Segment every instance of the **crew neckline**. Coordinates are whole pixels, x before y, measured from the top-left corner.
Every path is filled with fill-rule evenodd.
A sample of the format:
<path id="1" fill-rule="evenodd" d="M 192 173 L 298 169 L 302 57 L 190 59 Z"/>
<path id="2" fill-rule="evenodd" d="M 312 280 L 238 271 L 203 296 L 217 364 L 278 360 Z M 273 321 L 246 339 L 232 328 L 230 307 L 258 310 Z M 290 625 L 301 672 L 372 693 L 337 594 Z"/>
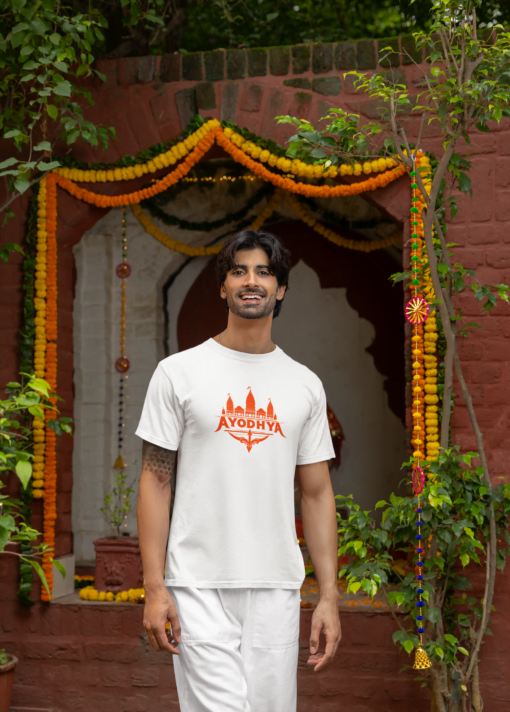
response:
<path id="1" fill-rule="evenodd" d="M 274 360 L 280 357 L 283 352 L 280 347 L 276 346 L 274 350 L 268 353 L 260 354 L 241 352 L 228 348 L 218 343 L 211 337 L 206 343 L 215 352 L 224 357 L 240 361 L 249 362 L 266 362 Z"/>

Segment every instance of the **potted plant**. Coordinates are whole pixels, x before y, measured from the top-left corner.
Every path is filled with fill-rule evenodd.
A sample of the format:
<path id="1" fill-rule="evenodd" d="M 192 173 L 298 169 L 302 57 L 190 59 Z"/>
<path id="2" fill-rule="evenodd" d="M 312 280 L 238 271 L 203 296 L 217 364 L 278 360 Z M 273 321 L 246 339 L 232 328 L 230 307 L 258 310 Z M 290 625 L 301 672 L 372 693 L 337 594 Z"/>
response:
<path id="1" fill-rule="evenodd" d="M 4 649 L 0 649 L 0 712 L 9 712 L 11 699 L 14 675 L 14 670 L 19 660 L 13 655 L 7 654 Z"/>
<path id="2" fill-rule="evenodd" d="M 95 588 L 99 591 L 111 591 L 115 593 L 133 588 L 141 588 L 143 584 L 142 562 L 139 546 L 138 537 L 122 535 L 121 528 L 131 509 L 131 497 L 135 490 L 126 484 L 127 477 L 123 470 L 119 468 L 115 472 L 113 495 L 106 494 L 104 500 L 105 504 L 101 509 L 102 514 L 114 532 L 113 535 L 94 540 L 96 555 Z"/>

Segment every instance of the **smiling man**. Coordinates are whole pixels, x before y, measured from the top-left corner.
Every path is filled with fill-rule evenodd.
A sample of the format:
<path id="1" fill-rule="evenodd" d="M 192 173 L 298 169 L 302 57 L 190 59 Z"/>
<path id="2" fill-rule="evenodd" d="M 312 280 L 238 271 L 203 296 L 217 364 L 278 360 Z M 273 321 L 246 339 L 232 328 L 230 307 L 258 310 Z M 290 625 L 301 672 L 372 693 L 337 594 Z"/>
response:
<path id="1" fill-rule="evenodd" d="M 281 311 L 290 269 L 288 251 L 270 234 L 248 230 L 238 233 L 224 245 L 217 259 L 218 284 L 229 314 L 226 330 L 198 347 L 173 355 L 160 363 L 151 380 L 137 433 L 144 441 L 137 516 L 146 595 L 144 626 L 153 648 L 173 654 L 181 712 L 295 712 L 301 586 L 305 573 L 294 524 L 294 475 L 298 478 L 305 535 L 320 589 L 320 601 L 312 616 L 309 663 L 319 672 L 332 660 L 341 637 L 338 609 L 336 512 L 327 463 L 334 455 L 327 421 L 325 392 L 318 377 L 293 360 L 271 341 L 272 321 Z M 175 503 L 169 534 L 170 483 L 179 452 Z M 171 635 L 165 632 L 167 622 L 171 623 Z"/>

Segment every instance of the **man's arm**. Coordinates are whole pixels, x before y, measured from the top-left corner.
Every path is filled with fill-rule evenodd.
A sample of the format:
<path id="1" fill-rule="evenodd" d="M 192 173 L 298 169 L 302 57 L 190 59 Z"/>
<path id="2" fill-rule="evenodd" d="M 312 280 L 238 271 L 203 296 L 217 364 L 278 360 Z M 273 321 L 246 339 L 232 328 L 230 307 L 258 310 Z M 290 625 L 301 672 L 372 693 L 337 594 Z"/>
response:
<path id="1" fill-rule="evenodd" d="M 165 586 L 163 577 L 169 529 L 171 494 L 171 477 L 175 467 L 176 451 L 171 451 L 143 440 L 142 463 L 142 472 L 139 487 L 137 513 L 138 534 L 143 566 L 145 596 L 144 627 L 152 646 L 158 651 L 165 650 L 173 654 L 179 654 L 174 642 L 180 642 L 180 626 L 177 611 L 173 600 Z M 169 642 L 165 629 L 167 621 L 171 622 L 173 640 Z"/>
<path id="2" fill-rule="evenodd" d="M 301 512 L 305 538 L 319 586 L 320 601 L 313 614 L 310 641 L 310 655 L 308 663 L 315 665 L 314 670 L 319 671 L 332 661 L 341 638 L 341 631 L 338 608 L 337 564 L 338 538 L 335 500 L 331 484 L 327 461 L 298 466 L 296 474 L 301 493 Z M 320 632 L 326 637 L 325 653 L 318 653 Z"/>

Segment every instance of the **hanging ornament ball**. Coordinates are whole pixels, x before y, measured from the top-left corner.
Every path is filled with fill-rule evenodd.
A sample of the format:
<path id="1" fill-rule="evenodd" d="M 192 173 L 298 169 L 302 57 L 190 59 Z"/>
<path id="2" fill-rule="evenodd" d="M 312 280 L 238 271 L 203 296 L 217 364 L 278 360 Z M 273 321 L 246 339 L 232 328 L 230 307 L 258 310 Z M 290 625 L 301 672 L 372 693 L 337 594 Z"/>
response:
<path id="1" fill-rule="evenodd" d="M 427 319 L 429 312 L 429 306 L 426 300 L 420 297 L 413 298 L 407 303 L 405 312 L 406 314 L 406 319 L 413 324 L 421 324 Z"/>
<path id="2" fill-rule="evenodd" d="M 120 373 L 125 373 L 129 370 L 130 366 L 130 361 L 125 357 L 121 357 L 116 360 L 115 365 L 116 370 Z"/>
<path id="3" fill-rule="evenodd" d="M 117 266 L 116 270 L 116 274 L 119 278 L 124 279 L 129 277 L 131 273 L 131 269 L 130 265 L 126 262 L 122 262 Z"/>
<path id="4" fill-rule="evenodd" d="M 424 488 L 425 480 L 424 472 L 422 468 L 417 466 L 413 469 L 412 476 L 412 482 L 414 490 L 416 495 L 422 494 Z"/>

